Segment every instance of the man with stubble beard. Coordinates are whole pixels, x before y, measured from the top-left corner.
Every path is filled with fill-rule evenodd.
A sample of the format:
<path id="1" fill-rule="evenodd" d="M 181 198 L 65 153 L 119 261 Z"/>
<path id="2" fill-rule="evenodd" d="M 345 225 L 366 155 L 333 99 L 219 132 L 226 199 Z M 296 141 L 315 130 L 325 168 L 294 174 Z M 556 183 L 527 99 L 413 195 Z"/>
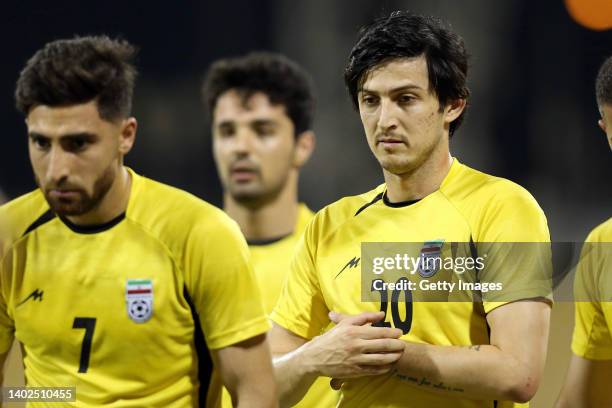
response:
<path id="1" fill-rule="evenodd" d="M 236 405 L 273 407 L 277 404 L 266 335 L 269 326 L 251 268 L 247 247 L 237 225 L 221 211 L 187 193 L 140 176 L 122 163 L 135 142 L 137 122 L 130 112 L 136 72 L 133 62 L 135 48 L 125 41 L 96 36 L 50 42 L 34 54 L 20 74 L 15 95 L 18 108 L 26 118 L 30 161 L 39 188 L 0 207 L 0 218 L 7 226 L 0 235 L 0 368 L 15 337 L 23 347 L 26 382 L 29 387 L 76 387 L 76 400 L 80 405 L 136 407 L 199 407 L 198 354 L 207 342 L 216 366 Z"/>
<path id="2" fill-rule="evenodd" d="M 313 126 L 314 104 L 313 86 L 308 75 L 298 64 L 279 54 L 264 52 L 255 52 L 240 57 L 217 60 L 208 70 L 203 89 L 203 96 L 212 121 L 213 149 L 215 160 L 224 191 L 224 209 L 239 225 L 247 240 L 252 256 L 254 269 L 262 293 L 266 314 L 271 312 L 280 294 L 296 246 L 313 214 L 309 208 L 298 200 L 298 181 L 300 170 L 313 152 L 315 141 Z M 330 388 L 329 378 L 320 377 L 296 406 L 301 407 L 331 407 L 336 405 L 338 393 Z M 213 375 L 208 400 L 211 406 L 232 406 L 226 391 L 221 392 L 217 375 Z"/>

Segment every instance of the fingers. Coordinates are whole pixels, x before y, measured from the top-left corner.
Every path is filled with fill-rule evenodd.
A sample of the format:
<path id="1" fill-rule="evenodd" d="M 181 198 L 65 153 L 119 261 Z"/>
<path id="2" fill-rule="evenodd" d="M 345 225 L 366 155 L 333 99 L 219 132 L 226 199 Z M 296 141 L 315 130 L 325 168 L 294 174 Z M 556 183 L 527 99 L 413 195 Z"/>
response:
<path id="1" fill-rule="evenodd" d="M 373 339 L 398 339 L 404 334 L 400 329 L 394 328 L 377 327 L 365 326 L 366 327 L 352 328 L 350 329 L 356 329 L 358 332 L 358 337 L 368 340 Z"/>
<path id="2" fill-rule="evenodd" d="M 386 338 L 388 339 L 378 339 L 378 338 L 363 342 L 362 348 L 361 349 L 363 353 L 399 353 L 403 352 L 406 343 L 402 340 L 394 339 Z"/>
<path id="3" fill-rule="evenodd" d="M 384 366 L 391 365 L 397 362 L 401 358 L 402 352 L 394 352 L 392 353 L 368 354 L 363 354 L 354 359 L 355 362 L 361 366 Z"/>
<path id="4" fill-rule="evenodd" d="M 331 321 L 337 324 L 344 323 L 344 324 L 360 326 L 370 323 L 375 323 L 385 318 L 385 314 L 382 312 L 367 312 L 361 313 L 357 315 L 346 315 L 333 311 L 329 313 L 329 317 Z"/>

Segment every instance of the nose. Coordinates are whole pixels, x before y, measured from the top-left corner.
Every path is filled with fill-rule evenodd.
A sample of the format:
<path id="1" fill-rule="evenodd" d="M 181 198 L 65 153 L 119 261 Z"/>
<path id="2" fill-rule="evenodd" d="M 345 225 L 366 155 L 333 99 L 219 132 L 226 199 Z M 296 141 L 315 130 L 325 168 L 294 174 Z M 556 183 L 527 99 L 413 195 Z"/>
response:
<path id="1" fill-rule="evenodd" d="M 60 148 L 55 146 L 51 148 L 49 154 L 48 165 L 46 175 L 47 181 L 52 183 L 55 186 L 59 186 L 62 182 L 68 178 L 69 172 L 70 153 L 64 151 Z"/>
<path id="2" fill-rule="evenodd" d="M 395 130 L 398 126 L 398 118 L 397 111 L 398 109 L 396 104 L 389 100 L 383 99 L 380 104 L 380 112 L 378 122 L 378 126 L 381 131 L 385 132 Z"/>
<path id="3" fill-rule="evenodd" d="M 233 148 L 233 153 L 238 156 L 245 157 L 243 156 L 248 156 L 252 153 L 253 145 L 254 141 L 256 137 L 251 131 L 244 129 L 238 130 L 234 139 Z"/>

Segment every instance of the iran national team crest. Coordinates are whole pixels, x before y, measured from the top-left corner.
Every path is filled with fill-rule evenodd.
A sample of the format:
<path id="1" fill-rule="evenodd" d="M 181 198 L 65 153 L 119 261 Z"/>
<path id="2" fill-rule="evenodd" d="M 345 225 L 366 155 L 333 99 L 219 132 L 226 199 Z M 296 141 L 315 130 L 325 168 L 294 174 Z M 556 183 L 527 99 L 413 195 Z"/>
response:
<path id="1" fill-rule="evenodd" d="M 149 320 L 152 315 L 153 309 L 153 292 L 152 281 L 149 279 L 139 279 L 141 280 L 128 279 L 126 287 L 126 304 L 129 317 L 136 323 L 143 323 Z"/>
<path id="2" fill-rule="evenodd" d="M 441 257 L 441 250 L 445 240 L 433 240 L 431 241 L 426 241 L 422 249 L 421 248 L 418 270 L 419 275 L 423 278 L 430 278 L 440 269 L 442 260 Z"/>

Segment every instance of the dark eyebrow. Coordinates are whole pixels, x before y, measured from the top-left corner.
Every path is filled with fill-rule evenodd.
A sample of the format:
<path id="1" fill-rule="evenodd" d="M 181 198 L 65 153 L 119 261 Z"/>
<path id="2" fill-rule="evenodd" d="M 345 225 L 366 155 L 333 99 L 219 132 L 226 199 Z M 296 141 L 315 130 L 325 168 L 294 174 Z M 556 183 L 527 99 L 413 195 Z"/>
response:
<path id="1" fill-rule="evenodd" d="M 404 91 L 417 90 L 424 90 L 423 88 L 417 85 L 403 85 L 405 86 L 401 86 L 391 89 L 389 93 L 396 93 Z M 376 94 L 378 93 L 375 91 L 364 88 L 361 88 L 360 91 L 361 92 Z"/>
<path id="2" fill-rule="evenodd" d="M 97 135 L 93 133 L 85 132 L 81 132 L 77 133 L 67 134 L 61 136 L 60 139 L 82 139 L 93 140 L 97 138 Z"/>
<path id="3" fill-rule="evenodd" d="M 35 132 L 29 132 L 28 135 L 30 139 L 48 139 L 48 137 L 42 134 Z"/>
<path id="4" fill-rule="evenodd" d="M 92 140 L 97 138 L 97 135 L 93 133 L 85 132 L 80 132 L 78 133 L 72 133 L 66 134 L 61 136 L 60 139 L 83 139 Z M 29 132 L 28 134 L 31 139 L 37 138 L 48 139 L 49 139 L 49 137 L 39 133 L 35 132 Z"/>
<path id="5" fill-rule="evenodd" d="M 234 122 L 230 120 L 225 120 L 220 122 L 215 126 L 220 127 L 234 126 Z"/>
<path id="6" fill-rule="evenodd" d="M 268 119 L 257 119 L 253 121 L 252 120 L 252 125 L 255 126 L 264 126 L 268 125 L 275 126 L 276 124 L 276 122 L 272 120 Z"/>

